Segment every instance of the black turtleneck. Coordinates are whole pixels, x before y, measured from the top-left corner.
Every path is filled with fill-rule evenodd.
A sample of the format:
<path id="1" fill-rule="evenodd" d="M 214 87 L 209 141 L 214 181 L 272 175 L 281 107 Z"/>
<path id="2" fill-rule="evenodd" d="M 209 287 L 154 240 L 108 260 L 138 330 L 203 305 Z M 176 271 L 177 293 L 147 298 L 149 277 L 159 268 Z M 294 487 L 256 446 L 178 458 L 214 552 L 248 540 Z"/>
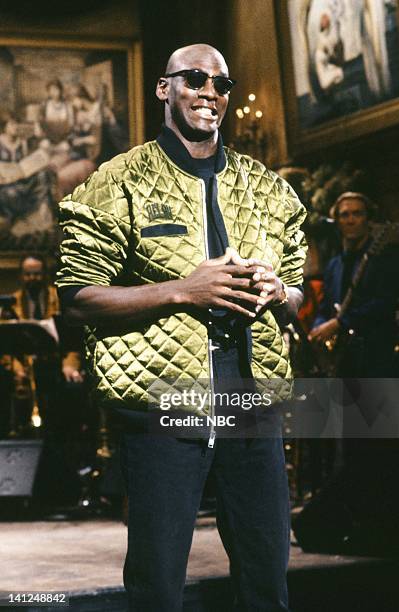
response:
<path id="1" fill-rule="evenodd" d="M 205 191 L 207 210 L 207 231 L 209 258 L 215 258 L 224 254 L 228 244 L 228 239 L 223 219 L 218 205 L 217 198 L 215 180 L 215 174 L 223 169 L 226 163 L 222 139 L 219 134 L 216 153 L 208 158 L 193 158 L 180 140 L 171 129 L 163 125 L 161 133 L 157 139 L 158 143 L 169 157 L 183 170 L 192 175 L 203 180 Z"/>

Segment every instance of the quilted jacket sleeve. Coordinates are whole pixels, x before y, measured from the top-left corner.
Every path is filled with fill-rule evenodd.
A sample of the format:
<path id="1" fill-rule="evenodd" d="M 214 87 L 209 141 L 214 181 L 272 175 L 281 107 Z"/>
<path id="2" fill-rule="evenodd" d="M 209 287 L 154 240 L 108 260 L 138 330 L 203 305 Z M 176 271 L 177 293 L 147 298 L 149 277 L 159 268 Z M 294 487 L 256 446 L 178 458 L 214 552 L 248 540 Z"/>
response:
<path id="1" fill-rule="evenodd" d="M 303 267 L 306 257 L 307 247 L 304 233 L 300 228 L 306 216 L 306 210 L 291 187 L 284 180 L 283 185 L 283 196 L 285 227 L 284 226 L 283 242 L 284 246 L 283 255 L 279 276 L 284 283 L 289 286 L 301 285 L 303 282 Z"/>
<path id="2" fill-rule="evenodd" d="M 60 248 L 60 264 L 56 282 L 57 287 L 76 285 L 84 286 L 91 285 L 110 285 L 121 274 L 127 254 L 130 225 L 128 221 L 128 206 L 123 193 L 110 172 L 101 169 L 96 172 L 83 184 L 77 187 L 71 195 L 64 198 L 59 205 L 60 225 L 63 231 L 63 238 Z"/>

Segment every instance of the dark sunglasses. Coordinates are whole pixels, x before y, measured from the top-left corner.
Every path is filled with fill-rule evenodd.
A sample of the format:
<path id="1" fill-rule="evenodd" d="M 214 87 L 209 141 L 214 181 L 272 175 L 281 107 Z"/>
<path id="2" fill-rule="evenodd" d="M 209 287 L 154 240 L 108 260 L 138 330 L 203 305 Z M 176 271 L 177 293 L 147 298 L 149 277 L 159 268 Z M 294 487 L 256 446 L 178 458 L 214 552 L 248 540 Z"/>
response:
<path id="1" fill-rule="evenodd" d="M 230 91 L 236 82 L 236 80 L 219 75 L 211 76 L 204 72 L 198 69 L 185 69 L 187 70 L 182 70 L 172 73 L 166 74 L 165 77 L 184 76 L 187 86 L 192 89 L 197 90 L 203 87 L 208 79 L 212 79 L 213 84 L 216 91 L 219 95 L 224 95 L 230 92 Z"/>

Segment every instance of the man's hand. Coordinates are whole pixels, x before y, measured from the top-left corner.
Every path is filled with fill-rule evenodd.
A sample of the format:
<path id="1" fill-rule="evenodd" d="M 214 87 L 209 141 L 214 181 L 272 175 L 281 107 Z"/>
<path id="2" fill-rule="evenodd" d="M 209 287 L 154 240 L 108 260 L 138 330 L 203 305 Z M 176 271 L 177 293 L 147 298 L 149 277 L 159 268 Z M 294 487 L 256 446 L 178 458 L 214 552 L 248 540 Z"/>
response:
<path id="1" fill-rule="evenodd" d="M 255 309 L 257 313 L 265 307 L 281 302 L 285 296 L 284 284 L 276 274 L 271 263 L 261 260 L 253 258 L 245 260 L 240 257 L 237 252 L 232 249 L 233 253 L 232 259 L 233 263 L 244 263 L 249 266 L 258 266 L 258 271 L 254 274 L 253 279 L 255 282 L 253 289 L 259 292 L 259 297 L 258 304 Z"/>
<path id="2" fill-rule="evenodd" d="M 261 286 L 257 289 L 257 282 L 266 272 L 264 266 L 242 259 L 234 249 L 228 248 L 223 256 L 202 262 L 187 278 L 180 281 L 180 303 L 201 308 L 219 308 L 228 309 L 253 318 L 257 314 L 247 308 L 251 305 L 254 309 L 264 304 L 264 299 L 259 296 Z"/>
<path id="3" fill-rule="evenodd" d="M 62 372 L 67 382 L 80 383 L 84 382 L 83 381 L 83 377 L 80 371 L 73 367 L 74 366 L 67 365 L 63 365 L 62 370 Z"/>
<path id="4" fill-rule="evenodd" d="M 126 325 L 131 323 L 136 326 L 141 321 L 150 321 L 195 307 L 202 309 L 217 308 L 225 309 L 242 314 L 252 319 L 261 314 L 261 310 L 282 299 L 282 283 L 275 274 L 272 267 L 269 263 L 254 259 L 244 260 L 233 248 L 228 248 L 223 256 L 202 262 L 187 278 L 129 287 L 109 286 L 88 286 L 81 289 L 74 295 L 73 302 L 64 309 L 68 323 L 74 325 L 89 325 L 114 324 L 121 320 Z M 297 311 L 302 299 L 302 292 L 290 286 L 288 294 L 289 303 L 281 314 L 293 316 Z"/>
<path id="5" fill-rule="evenodd" d="M 271 263 L 261 262 L 264 267 L 264 272 L 255 274 L 254 279 L 259 282 L 255 287 L 260 289 L 261 306 L 257 307 L 257 311 L 265 307 L 272 306 L 281 302 L 285 299 L 286 295 L 284 285 L 280 278 L 276 274 Z"/>
<path id="6" fill-rule="evenodd" d="M 340 328 L 340 324 L 337 318 L 333 318 L 315 328 L 309 333 L 308 338 L 311 342 L 322 343 L 326 342 L 339 332 Z"/>

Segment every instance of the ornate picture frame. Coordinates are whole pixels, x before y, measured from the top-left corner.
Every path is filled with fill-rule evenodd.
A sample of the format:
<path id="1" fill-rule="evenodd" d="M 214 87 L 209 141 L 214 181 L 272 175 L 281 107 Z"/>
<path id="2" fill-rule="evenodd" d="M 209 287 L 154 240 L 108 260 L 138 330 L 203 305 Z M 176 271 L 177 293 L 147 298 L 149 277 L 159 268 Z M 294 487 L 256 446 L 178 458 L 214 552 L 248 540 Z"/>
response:
<path id="1" fill-rule="evenodd" d="M 290 153 L 295 155 L 349 140 L 399 123 L 399 53 L 398 6 L 396 0 L 354 0 L 349 3 L 342 0 L 276 0 L 275 5 L 285 102 L 287 129 Z"/>
<path id="2" fill-rule="evenodd" d="M 56 220 L 58 201 L 86 179 L 101 163 L 143 141 L 144 136 L 143 93 L 140 42 L 128 40 L 88 40 L 82 41 L 33 37 L 11 37 L 0 36 L 0 161 L 0 258 L 3 268 L 15 268 L 22 256 L 28 252 L 39 252 L 51 257 L 56 251 L 59 239 Z"/>

